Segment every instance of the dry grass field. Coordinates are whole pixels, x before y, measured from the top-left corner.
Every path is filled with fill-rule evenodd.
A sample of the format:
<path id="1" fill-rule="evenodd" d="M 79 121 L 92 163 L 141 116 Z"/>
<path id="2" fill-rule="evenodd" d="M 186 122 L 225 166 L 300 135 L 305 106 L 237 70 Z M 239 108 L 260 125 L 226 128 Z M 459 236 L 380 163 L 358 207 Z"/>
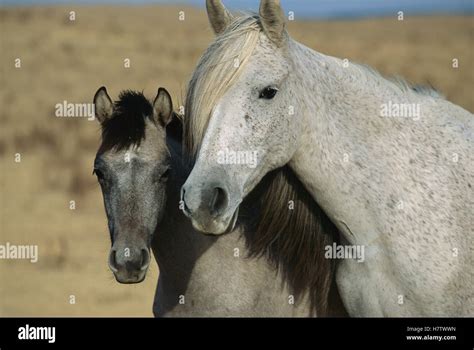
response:
<path id="1" fill-rule="evenodd" d="M 117 316 L 152 316 L 151 307 L 158 271 L 156 264 L 152 266 L 145 282 L 138 285 L 119 285 L 108 270 L 106 261 L 110 244 L 100 190 L 92 173 L 92 164 L 100 136 L 98 122 L 80 118 L 56 118 L 54 105 L 65 100 L 72 103 L 90 102 L 97 88 L 104 84 L 114 99 L 121 89 L 139 89 L 152 98 L 160 85 L 171 91 L 176 105 L 182 104 L 186 83 L 199 57 L 212 38 L 205 12 L 198 9 L 166 6 L 144 7 L 74 7 L 0 8 L 0 58 L 1 62 L 0 101 L 1 132 L 0 149 L 0 244 L 38 244 L 40 257 L 37 263 L 26 261 L 0 260 L 0 316 L 58 316 L 62 315 Z M 403 23 L 391 18 L 357 21 L 290 22 L 289 31 L 293 37 L 320 52 L 372 65 L 385 74 L 397 74 L 417 83 L 431 83 L 452 101 L 473 112 L 474 102 L 472 91 L 474 80 L 473 17 L 406 17 Z M 185 21 L 178 21 L 178 12 L 185 10 Z M 452 68 L 453 57 L 459 59 L 459 69 Z M 70 10 L 76 11 L 76 21 L 69 21 Z M 77 208 L 71 211 L 68 204 L 73 199 Z M 14 67 L 16 58 L 21 58 L 21 68 Z M 130 68 L 123 67 L 126 58 L 130 59 Z M 76 304 L 69 304 L 71 294 L 75 296 Z M 15 162 L 16 153 L 21 154 L 21 162 Z"/>

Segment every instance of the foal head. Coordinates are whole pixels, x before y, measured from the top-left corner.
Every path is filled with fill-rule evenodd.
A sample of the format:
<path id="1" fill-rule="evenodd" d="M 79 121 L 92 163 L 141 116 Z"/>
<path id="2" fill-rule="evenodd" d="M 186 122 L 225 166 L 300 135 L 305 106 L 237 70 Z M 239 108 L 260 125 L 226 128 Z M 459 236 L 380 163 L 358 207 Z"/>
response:
<path id="1" fill-rule="evenodd" d="M 102 141 L 94 162 L 94 171 L 102 190 L 112 246 L 109 255 L 109 266 L 119 283 L 138 283 L 144 280 L 150 261 L 150 244 L 157 225 L 163 216 L 166 200 L 166 188 L 170 157 L 166 142 L 166 127 L 173 115 L 171 98 L 167 91 L 161 87 L 152 105 L 141 93 L 124 90 L 114 104 L 103 87 L 96 92 L 94 99 L 96 117 L 101 124 L 102 132 Z"/>

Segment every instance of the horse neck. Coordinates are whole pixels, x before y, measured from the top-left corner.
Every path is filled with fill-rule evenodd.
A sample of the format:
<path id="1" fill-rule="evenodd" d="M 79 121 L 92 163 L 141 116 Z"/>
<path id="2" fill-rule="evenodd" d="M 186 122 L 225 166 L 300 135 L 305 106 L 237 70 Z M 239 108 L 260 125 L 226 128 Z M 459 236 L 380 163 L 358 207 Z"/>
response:
<path id="1" fill-rule="evenodd" d="M 319 53 L 295 41 L 290 40 L 289 51 L 294 65 L 293 84 L 297 91 L 301 91 L 299 103 L 303 103 L 303 111 L 307 123 L 317 132 L 337 130 L 337 137 L 344 136 L 347 142 L 355 143 L 368 142 L 363 126 L 369 124 L 368 130 L 378 127 L 391 127 L 380 115 L 382 105 L 389 102 L 396 103 L 420 103 L 425 102 L 438 93 L 434 92 L 417 93 L 404 81 L 396 82 L 385 79 L 373 69 L 341 59 Z"/>
<path id="2" fill-rule="evenodd" d="M 354 243 L 358 241 L 345 229 L 347 215 L 357 221 L 356 214 L 366 218 L 365 225 L 357 227 L 357 231 L 369 230 L 374 227 L 370 214 L 363 211 L 364 204 L 360 210 L 355 210 L 347 204 L 349 198 L 354 198 L 366 202 L 365 194 L 357 192 L 352 188 L 360 188 L 363 181 L 360 177 L 378 167 L 376 157 L 366 156 L 368 152 L 377 149 L 376 142 L 390 134 L 386 124 L 379 115 L 381 105 L 389 100 L 393 101 L 408 100 L 414 97 L 408 91 L 404 93 L 403 89 L 385 80 L 369 70 L 354 64 L 345 65 L 343 60 L 323 55 L 292 41 L 289 52 L 293 55 L 294 76 L 291 88 L 300 92 L 296 106 L 300 108 L 304 132 L 301 137 L 299 147 L 289 164 L 315 199 L 341 231 L 344 238 Z M 356 155 L 366 155 L 363 159 L 355 159 Z M 359 170 L 358 165 L 365 168 L 366 172 Z"/>

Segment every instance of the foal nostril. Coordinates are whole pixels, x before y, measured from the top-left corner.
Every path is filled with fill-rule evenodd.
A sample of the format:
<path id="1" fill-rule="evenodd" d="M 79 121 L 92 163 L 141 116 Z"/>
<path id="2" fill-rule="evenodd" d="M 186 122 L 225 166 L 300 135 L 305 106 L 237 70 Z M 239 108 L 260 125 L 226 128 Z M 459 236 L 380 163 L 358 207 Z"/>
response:
<path id="1" fill-rule="evenodd" d="M 215 187 L 217 188 L 214 188 L 214 193 L 211 200 L 210 205 L 211 214 L 213 215 L 217 215 L 218 214 L 226 208 L 228 204 L 228 197 L 227 192 L 223 189 L 219 187 Z"/>
<path id="2" fill-rule="evenodd" d="M 115 250 L 111 250 L 109 254 L 109 259 L 108 263 L 109 267 L 113 272 L 117 272 L 118 270 L 116 260 L 116 252 Z"/>
<path id="3" fill-rule="evenodd" d="M 149 266 L 151 259 L 151 257 L 148 249 L 143 248 L 139 249 L 132 249 L 129 253 L 131 254 L 121 254 L 122 249 L 116 250 L 115 248 L 110 251 L 109 258 L 109 267 L 115 274 L 119 273 L 123 274 L 125 273 L 132 274 L 141 271 L 146 271 Z"/>
<path id="4" fill-rule="evenodd" d="M 142 249 L 142 253 L 141 264 L 140 270 L 145 270 L 148 268 L 150 261 L 150 255 L 148 250 L 144 249 Z"/>

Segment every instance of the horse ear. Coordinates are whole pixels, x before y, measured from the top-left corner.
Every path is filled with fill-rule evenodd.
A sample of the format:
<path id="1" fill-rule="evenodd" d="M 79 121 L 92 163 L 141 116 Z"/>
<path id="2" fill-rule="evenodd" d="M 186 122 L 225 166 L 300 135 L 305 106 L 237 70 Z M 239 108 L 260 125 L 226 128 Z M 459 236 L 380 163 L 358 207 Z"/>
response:
<path id="1" fill-rule="evenodd" d="M 155 121 L 159 122 L 164 128 L 171 120 L 173 115 L 173 111 L 172 100 L 170 95 L 166 89 L 160 87 L 158 91 L 157 95 L 153 103 Z"/>
<path id="2" fill-rule="evenodd" d="M 232 16 L 222 3 L 221 0 L 206 0 L 206 6 L 209 20 L 212 27 L 216 35 L 222 33 L 228 26 L 231 22 L 233 17 Z"/>
<path id="3" fill-rule="evenodd" d="M 113 103 L 108 94 L 106 88 L 103 86 L 96 91 L 94 98 L 94 103 L 95 115 L 99 122 L 102 123 L 111 117 L 113 113 Z"/>
<path id="4" fill-rule="evenodd" d="M 285 18 L 280 4 L 280 0 L 262 0 L 260 4 L 260 8 L 259 13 L 262 26 L 264 31 L 269 39 L 279 46 L 283 43 L 284 39 L 285 22 Z"/>

